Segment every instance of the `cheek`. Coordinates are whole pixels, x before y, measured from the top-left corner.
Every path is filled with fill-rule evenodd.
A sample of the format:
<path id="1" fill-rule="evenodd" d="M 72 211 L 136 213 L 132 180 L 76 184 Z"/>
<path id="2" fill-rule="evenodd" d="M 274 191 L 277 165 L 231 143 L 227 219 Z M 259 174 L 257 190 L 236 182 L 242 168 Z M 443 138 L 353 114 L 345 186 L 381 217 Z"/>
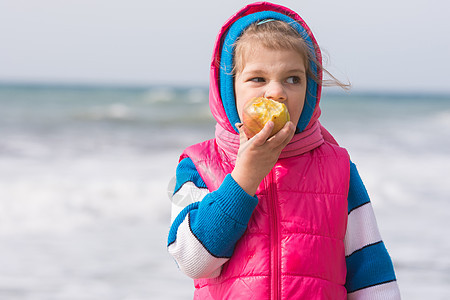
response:
<path id="1" fill-rule="evenodd" d="M 300 118 L 300 116 L 303 110 L 304 100 L 303 101 L 299 101 L 295 103 L 289 103 L 288 105 L 288 109 L 290 116 L 291 121 L 293 122 L 295 126 L 296 126 Z"/>
<path id="2" fill-rule="evenodd" d="M 242 122 L 242 113 L 244 105 L 245 104 L 241 103 L 241 101 L 236 100 L 236 107 L 240 121 Z"/>
<path id="3" fill-rule="evenodd" d="M 235 103 L 238 114 L 240 119 L 242 120 L 242 110 L 244 105 L 243 100 L 244 98 L 242 94 L 238 93 L 238 90 L 235 90 Z"/>
<path id="4" fill-rule="evenodd" d="M 234 89 L 235 95 L 235 103 L 238 114 L 241 121 L 242 121 L 242 111 L 246 101 L 248 100 L 248 96 L 244 87 L 243 89 L 243 84 L 240 82 L 238 77 L 237 79 L 235 79 Z"/>

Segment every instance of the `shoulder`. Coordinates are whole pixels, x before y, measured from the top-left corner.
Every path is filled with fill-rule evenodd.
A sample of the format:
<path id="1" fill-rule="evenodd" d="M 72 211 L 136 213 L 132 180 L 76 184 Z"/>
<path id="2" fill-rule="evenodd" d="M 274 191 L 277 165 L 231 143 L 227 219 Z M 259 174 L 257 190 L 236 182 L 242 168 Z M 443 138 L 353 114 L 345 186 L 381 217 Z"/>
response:
<path id="1" fill-rule="evenodd" d="M 323 144 L 312 150 L 310 152 L 307 156 L 317 161 L 320 165 L 325 165 L 331 170 L 335 170 L 339 173 L 344 174 L 348 177 L 350 172 L 350 158 L 349 154 L 346 149 L 337 145 L 328 142 L 324 142 Z"/>
<path id="2" fill-rule="evenodd" d="M 190 160 L 195 162 L 196 161 L 201 160 L 208 156 L 213 152 L 216 147 L 216 143 L 215 139 L 210 139 L 190 146 L 186 148 L 183 152 L 180 157 L 180 163 L 183 159 L 188 158 L 192 159 Z"/>
<path id="3" fill-rule="evenodd" d="M 186 182 L 192 182 L 196 187 L 201 188 L 206 188 L 206 185 L 204 181 L 197 170 L 197 169 L 191 158 L 187 157 L 181 159 L 177 167 L 176 172 L 176 185 L 174 189 L 174 195 Z"/>
<path id="4" fill-rule="evenodd" d="M 325 141 L 322 145 L 318 147 L 323 153 L 327 153 L 328 155 L 332 155 L 346 158 L 350 161 L 350 157 L 348 152 L 347 149 L 336 144 L 335 144 Z"/>

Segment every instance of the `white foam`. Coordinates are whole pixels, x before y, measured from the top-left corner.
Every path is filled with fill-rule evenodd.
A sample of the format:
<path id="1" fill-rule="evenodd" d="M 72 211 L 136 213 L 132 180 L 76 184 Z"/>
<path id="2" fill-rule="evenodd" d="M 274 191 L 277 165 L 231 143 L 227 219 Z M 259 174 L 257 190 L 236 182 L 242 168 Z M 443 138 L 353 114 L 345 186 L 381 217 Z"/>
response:
<path id="1" fill-rule="evenodd" d="M 130 157 L 125 157 L 121 159 L 117 157 L 94 157 L 86 158 L 58 159 L 54 161 L 42 161 L 26 159 L 1 160 L 0 187 L 0 234 L 8 234 L 20 232 L 43 232 L 66 231 L 83 226 L 89 226 L 101 219 L 108 219 L 123 222 L 144 219 L 168 223 L 170 219 L 170 201 L 167 197 L 166 187 L 175 169 L 177 161 L 177 154 L 167 153 L 154 156 Z"/>
<path id="2" fill-rule="evenodd" d="M 207 103 L 208 101 L 208 93 L 203 89 L 198 88 L 198 89 L 192 88 L 194 89 L 190 89 L 186 92 L 185 96 L 190 103 Z"/>
<path id="3" fill-rule="evenodd" d="M 135 118 L 135 114 L 130 106 L 126 104 L 122 103 L 113 103 L 103 106 L 95 106 L 88 108 L 84 111 L 76 113 L 74 113 L 74 117 L 78 119 L 95 120 L 93 121 L 106 120 L 127 120 Z"/>
<path id="4" fill-rule="evenodd" d="M 160 103 L 170 102 L 176 99 L 176 91 L 171 88 L 166 88 L 160 87 L 162 88 L 157 88 L 148 90 L 144 95 L 142 98 L 143 102 L 152 104 L 153 103 L 157 103 L 162 102 Z"/>

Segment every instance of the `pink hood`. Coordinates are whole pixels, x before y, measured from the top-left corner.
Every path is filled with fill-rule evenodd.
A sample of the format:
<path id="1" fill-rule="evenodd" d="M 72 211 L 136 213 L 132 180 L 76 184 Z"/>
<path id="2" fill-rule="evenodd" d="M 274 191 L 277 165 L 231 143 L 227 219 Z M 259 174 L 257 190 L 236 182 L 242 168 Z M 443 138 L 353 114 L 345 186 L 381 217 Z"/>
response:
<path id="1" fill-rule="evenodd" d="M 238 115 L 235 106 L 232 79 L 228 78 L 228 89 L 224 90 L 224 86 L 227 84 L 221 76 L 225 78 L 223 70 L 224 62 L 222 59 L 222 51 L 226 44 L 227 35 L 232 31 L 232 25 L 246 17 L 253 23 L 262 19 L 273 18 L 278 19 L 287 17 L 296 21 L 300 27 L 296 30 L 302 33 L 303 39 L 308 39 L 310 48 L 314 48 L 314 53 L 317 61 L 321 64 L 321 53 L 316 41 L 311 31 L 301 17 L 293 11 L 285 7 L 267 2 L 259 2 L 248 5 L 239 11 L 228 20 L 220 30 L 216 40 L 213 52 L 210 74 L 210 94 L 209 99 L 211 112 L 218 123 L 222 128 L 231 133 L 236 134 L 236 130 L 234 126 L 236 119 L 232 117 Z M 300 132 L 307 129 L 311 128 L 318 119 L 321 113 L 319 105 L 321 93 L 321 86 L 317 84 L 310 78 L 308 78 L 308 90 L 304 110 L 300 119 L 298 127 Z M 323 78 L 321 72 L 316 72 L 319 79 Z M 306 112 L 308 106 L 311 108 Z M 313 71 L 317 68 L 314 66 Z M 246 25 L 240 25 L 241 27 Z"/>

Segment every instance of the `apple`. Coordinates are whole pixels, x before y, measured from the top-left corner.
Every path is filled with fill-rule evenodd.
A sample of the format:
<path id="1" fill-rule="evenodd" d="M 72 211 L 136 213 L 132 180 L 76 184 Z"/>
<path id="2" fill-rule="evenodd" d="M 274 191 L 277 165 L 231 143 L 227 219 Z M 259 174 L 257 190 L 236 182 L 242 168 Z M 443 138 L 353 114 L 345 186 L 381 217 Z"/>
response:
<path id="1" fill-rule="evenodd" d="M 270 135 L 272 136 L 282 129 L 284 126 L 290 119 L 289 113 L 285 104 L 263 97 L 256 97 L 249 100 L 244 106 L 242 116 L 243 128 L 244 132 L 249 139 L 261 131 L 268 121 L 274 121 L 274 127 Z"/>

